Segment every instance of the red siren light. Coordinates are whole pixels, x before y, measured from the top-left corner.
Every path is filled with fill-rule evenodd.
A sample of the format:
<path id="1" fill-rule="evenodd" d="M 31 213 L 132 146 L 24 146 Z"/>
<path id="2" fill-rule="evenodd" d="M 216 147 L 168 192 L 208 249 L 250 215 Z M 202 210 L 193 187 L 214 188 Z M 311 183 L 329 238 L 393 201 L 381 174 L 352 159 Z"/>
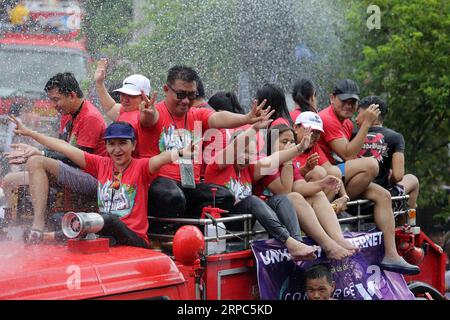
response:
<path id="1" fill-rule="evenodd" d="M 179 228 L 175 234 L 173 241 L 173 252 L 176 261 L 178 261 L 184 265 L 188 266 L 192 266 L 199 257 L 204 250 L 205 246 L 205 242 L 204 237 L 201 231 L 195 226 L 183 226 Z"/>

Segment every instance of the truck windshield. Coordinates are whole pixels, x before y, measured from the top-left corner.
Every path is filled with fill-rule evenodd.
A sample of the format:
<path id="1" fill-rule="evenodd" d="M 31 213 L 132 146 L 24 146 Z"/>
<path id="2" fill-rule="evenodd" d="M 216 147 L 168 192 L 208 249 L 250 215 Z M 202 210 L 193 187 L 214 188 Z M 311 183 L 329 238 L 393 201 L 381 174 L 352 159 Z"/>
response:
<path id="1" fill-rule="evenodd" d="M 51 77 L 57 73 L 66 71 L 73 72 L 78 81 L 80 81 L 87 78 L 86 59 L 82 54 L 74 50 L 58 48 L 54 50 L 25 49 L 19 48 L 15 49 L 0 47 L 0 89 L 7 90 L 7 89 L 32 94 L 44 94 L 44 87 L 46 83 Z"/>

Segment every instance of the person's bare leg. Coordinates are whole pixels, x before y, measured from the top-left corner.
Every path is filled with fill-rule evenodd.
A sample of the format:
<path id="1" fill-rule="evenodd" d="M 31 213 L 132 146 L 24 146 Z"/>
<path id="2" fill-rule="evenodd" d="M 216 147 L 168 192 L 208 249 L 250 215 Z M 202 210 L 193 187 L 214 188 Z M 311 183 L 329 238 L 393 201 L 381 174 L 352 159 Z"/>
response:
<path id="1" fill-rule="evenodd" d="M 312 239 L 322 247 L 328 258 L 339 260 L 351 255 L 350 251 L 342 247 L 327 234 L 320 224 L 318 219 L 311 205 L 298 193 L 292 193 L 288 194 L 288 197 L 294 206 L 299 220 L 301 229 Z"/>
<path id="2" fill-rule="evenodd" d="M 356 198 L 363 193 L 378 174 L 379 168 L 377 160 L 373 158 L 360 158 L 358 159 L 349 160 L 345 164 L 345 186 L 347 193 L 352 200 Z"/>
<path id="3" fill-rule="evenodd" d="M 319 166 L 315 166 L 314 169 L 307 173 L 305 177 L 304 177 L 307 182 L 313 181 L 317 181 L 321 180 L 327 176 L 328 175 L 326 170 L 323 167 Z"/>
<path id="4" fill-rule="evenodd" d="M 352 253 L 356 252 L 358 248 L 354 246 L 351 242 L 345 239 L 342 233 L 339 222 L 335 213 L 331 205 L 326 196 L 323 192 L 319 192 L 315 196 L 306 198 L 312 207 L 321 225 L 327 234 L 335 241 L 341 246 L 348 250 Z"/>
<path id="5" fill-rule="evenodd" d="M 27 163 L 27 167 L 29 174 L 29 180 L 30 192 L 32 200 L 34 216 L 33 220 L 32 229 L 35 229 L 43 231 L 45 227 L 45 217 L 47 206 L 47 202 L 49 190 L 49 179 L 48 174 L 57 177 L 59 172 L 59 161 L 41 156 L 32 156 Z"/>
<path id="6" fill-rule="evenodd" d="M 371 183 L 364 193 L 364 197 L 374 202 L 375 203 L 374 210 L 375 223 L 378 229 L 383 232 L 384 245 L 385 249 L 385 257 L 395 260 L 399 258 L 396 247 L 395 238 L 395 226 L 394 217 L 392 209 L 392 202 L 390 193 L 382 187 L 374 183 Z"/>
<path id="7" fill-rule="evenodd" d="M 417 201 L 419 194 L 419 181 L 417 177 L 411 174 L 408 174 L 404 176 L 402 180 L 397 183 L 397 184 L 402 185 L 405 189 L 406 195 L 407 193 L 410 197 L 408 203 L 409 208 L 414 209 L 418 208 L 417 207 Z"/>
<path id="8" fill-rule="evenodd" d="M 24 185 L 28 185 L 29 183 L 29 178 L 28 173 L 27 171 L 24 171 L 20 172 L 12 172 L 7 174 L 3 179 L 3 184 L 2 184 L 5 196 L 5 199 L 8 207 L 11 208 L 14 206 L 13 202 L 13 198 L 12 194 L 16 191 L 19 186 Z"/>

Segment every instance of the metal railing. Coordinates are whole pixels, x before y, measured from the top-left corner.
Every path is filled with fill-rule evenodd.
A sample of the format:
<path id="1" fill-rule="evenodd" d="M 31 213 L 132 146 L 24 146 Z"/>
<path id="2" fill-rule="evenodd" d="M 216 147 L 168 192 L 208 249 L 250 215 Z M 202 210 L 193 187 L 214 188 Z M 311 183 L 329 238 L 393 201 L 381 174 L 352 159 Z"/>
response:
<path id="1" fill-rule="evenodd" d="M 176 218 L 158 218 L 154 216 L 148 216 L 150 223 L 155 222 L 159 224 L 174 225 L 172 224 L 183 225 L 194 225 L 204 230 L 205 236 L 207 233 L 208 226 L 213 225 L 217 228 L 222 228 L 217 224 L 222 223 L 236 222 L 243 221 L 243 230 L 239 231 L 231 231 L 225 228 L 226 233 L 223 235 L 205 237 L 205 252 L 208 252 L 208 244 L 212 241 L 216 241 L 224 239 L 233 239 L 237 238 L 244 243 L 240 247 L 244 249 L 249 249 L 251 240 L 258 235 L 267 235 L 267 231 L 263 230 L 253 230 L 252 223 L 252 214 L 239 214 L 241 215 L 236 215 L 213 219 Z M 353 201 L 347 203 L 347 207 L 351 208 L 352 207 L 357 206 L 357 214 L 352 217 L 338 219 L 339 224 L 357 222 L 358 227 L 357 231 L 361 231 L 361 224 L 364 220 L 373 218 L 375 214 L 362 214 L 361 206 L 366 204 L 373 203 L 369 200 L 362 199 Z M 173 242 L 174 234 L 166 233 L 150 233 L 149 234 L 150 239 L 155 240 L 168 247 L 172 246 Z M 392 197 L 392 201 L 403 201 L 404 203 L 405 210 L 394 211 L 394 218 L 400 215 L 404 215 L 408 213 L 407 202 L 409 195 L 401 196 Z"/>

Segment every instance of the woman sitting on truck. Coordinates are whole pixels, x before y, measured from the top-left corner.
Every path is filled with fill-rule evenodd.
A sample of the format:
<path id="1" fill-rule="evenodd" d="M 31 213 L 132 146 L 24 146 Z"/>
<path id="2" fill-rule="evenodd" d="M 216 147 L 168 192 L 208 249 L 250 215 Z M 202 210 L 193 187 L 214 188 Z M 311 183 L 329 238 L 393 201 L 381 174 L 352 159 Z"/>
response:
<path id="1" fill-rule="evenodd" d="M 286 194 L 294 206 L 303 231 L 322 247 L 328 258 L 339 260 L 347 257 L 356 252 L 356 247 L 344 238 L 336 215 L 323 190 L 329 190 L 335 194 L 337 193 L 340 187 L 340 182 L 336 177 L 328 176 L 318 181 L 312 182 L 306 182 L 301 174 L 299 169 L 293 165 L 292 159 L 280 164 L 280 167 L 272 174 L 266 176 L 258 182 L 254 189 L 255 195 L 264 195 L 270 197 L 274 195 Z M 279 124 L 268 130 L 266 140 L 268 155 L 288 149 L 295 141 L 294 129 L 287 125 L 283 124 Z"/>
<path id="2" fill-rule="evenodd" d="M 265 118 L 253 125 L 245 131 L 241 130 L 235 131 L 227 147 L 217 153 L 213 162 L 206 167 L 205 178 L 205 183 L 211 183 L 227 187 L 234 195 L 236 200 L 234 206 L 229 210 L 231 214 L 240 214 L 249 213 L 253 215 L 271 236 L 285 245 L 294 260 L 308 260 L 315 259 L 316 246 L 309 246 L 302 243 L 300 227 L 294 209 L 286 196 L 274 197 L 270 206 L 258 197 L 252 194 L 252 184 L 263 177 L 263 171 L 271 166 L 271 162 L 277 162 L 279 157 L 283 162 L 294 157 L 303 151 L 305 145 L 309 144 L 307 134 L 301 143 L 283 152 L 277 153 L 270 157 L 257 161 L 251 161 L 250 150 L 256 150 L 256 136 L 259 130 L 265 127 L 271 122 L 270 117 L 273 111 L 266 114 Z"/>
<path id="3" fill-rule="evenodd" d="M 147 205 L 148 189 L 153 175 L 158 172 L 159 168 L 164 165 L 177 160 L 181 157 L 191 155 L 192 145 L 180 150 L 167 151 L 151 158 L 136 159 L 131 156 L 135 148 L 135 133 L 133 128 L 130 124 L 123 122 L 114 122 L 106 129 L 104 138 L 106 143 L 106 147 L 109 157 L 98 156 L 83 151 L 60 139 L 49 137 L 29 129 L 18 120 L 13 116 L 9 118 L 16 124 L 15 133 L 24 136 L 29 136 L 41 144 L 57 152 L 62 153 L 82 169 L 98 179 L 98 191 L 97 196 L 99 211 L 104 220 L 104 228 L 98 233 L 111 239 L 112 245 L 117 244 L 149 248 L 149 240 L 147 234 L 148 225 L 147 212 Z M 27 229 L 29 243 L 35 244 L 43 241 L 60 240 L 62 236 L 60 231 L 45 234 L 43 230 Z"/>

